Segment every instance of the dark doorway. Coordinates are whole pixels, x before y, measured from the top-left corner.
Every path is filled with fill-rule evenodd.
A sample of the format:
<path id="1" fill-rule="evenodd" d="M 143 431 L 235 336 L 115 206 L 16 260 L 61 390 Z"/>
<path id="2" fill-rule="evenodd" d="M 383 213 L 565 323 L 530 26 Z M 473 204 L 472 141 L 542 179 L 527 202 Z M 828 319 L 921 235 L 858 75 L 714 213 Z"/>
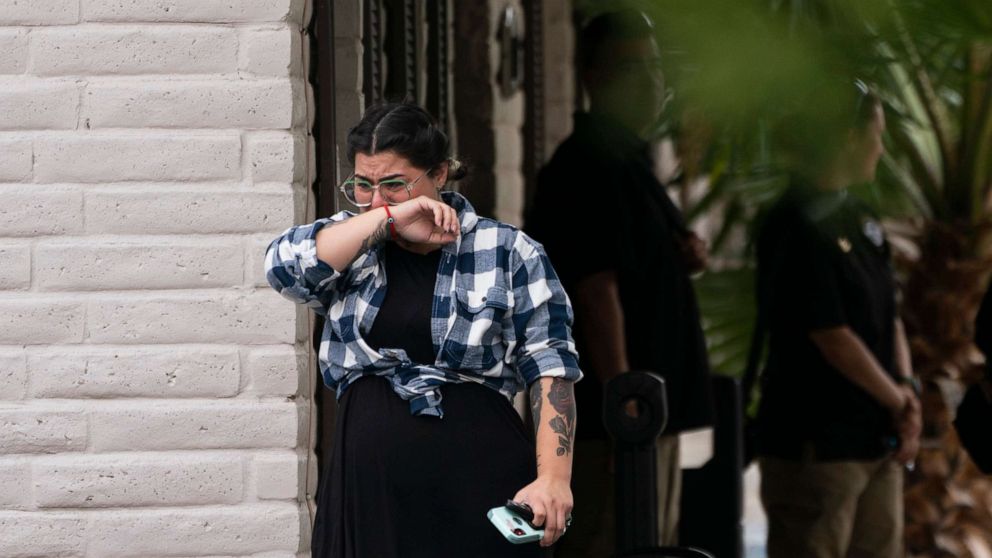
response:
<path id="1" fill-rule="evenodd" d="M 363 56 L 361 60 L 335 59 L 334 13 L 335 3 L 356 0 L 314 0 L 314 12 L 310 28 L 311 52 L 310 82 L 313 86 L 316 103 L 314 135 L 316 141 L 317 175 L 313 185 L 318 218 L 329 216 L 342 209 L 338 195 L 338 168 L 347 161 L 340 161 L 337 155 L 344 153 L 343 142 L 336 120 L 335 77 L 336 62 L 343 66 L 362 64 L 363 75 L 362 92 L 366 107 L 386 101 L 410 100 L 421 104 L 437 117 L 444 129 L 450 134 L 452 125 L 449 81 L 450 15 L 449 0 L 361 0 Z M 315 369 L 316 379 L 315 401 L 317 406 L 317 441 L 315 448 L 319 467 L 332 445 L 336 408 L 334 392 L 324 387 L 319 371 Z M 324 323 L 318 316 L 312 336 L 313 348 L 318 348 Z M 349 4 L 344 11 L 355 9 Z"/>

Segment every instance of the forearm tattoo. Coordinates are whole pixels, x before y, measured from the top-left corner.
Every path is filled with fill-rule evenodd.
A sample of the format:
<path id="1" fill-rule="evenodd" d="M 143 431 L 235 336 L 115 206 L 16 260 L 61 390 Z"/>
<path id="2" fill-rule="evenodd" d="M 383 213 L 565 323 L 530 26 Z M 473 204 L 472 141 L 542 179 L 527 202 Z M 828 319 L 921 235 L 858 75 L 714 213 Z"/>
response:
<path id="1" fill-rule="evenodd" d="M 548 423 L 554 433 L 558 434 L 558 446 L 556 450 L 556 455 L 563 456 L 571 453 L 574 444 L 576 415 L 573 386 L 573 382 L 558 378 L 553 378 L 547 397 L 557 414 Z M 536 437 L 539 429 L 544 398 L 542 382 L 539 380 L 531 384 L 530 393 L 530 402 Z"/>
<path id="2" fill-rule="evenodd" d="M 541 412 L 543 400 L 542 393 L 542 384 L 540 378 L 536 381 L 532 382 L 529 395 L 530 401 L 533 425 L 536 439 L 540 424 Z"/>
<path id="3" fill-rule="evenodd" d="M 383 242 L 389 238 L 389 225 L 388 220 L 384 219 L 370 235 L 363 240 L 359 250 L 351 261 L 353 262 L 361 255 L 367 252 L 371 247 Z"/>
<path id="4" fill-rule="evenodd" d="M 558 414 L 549 421 L 549 425 L 558 436 L 558 447 L 555 452 L 559 456 L 563 456 L 572 452 L 575 434 L 576 413 L 573 386 L 573 382 L 559 378 L 553 378 L 548 395 L 548 399 L 552 406 Z"/>

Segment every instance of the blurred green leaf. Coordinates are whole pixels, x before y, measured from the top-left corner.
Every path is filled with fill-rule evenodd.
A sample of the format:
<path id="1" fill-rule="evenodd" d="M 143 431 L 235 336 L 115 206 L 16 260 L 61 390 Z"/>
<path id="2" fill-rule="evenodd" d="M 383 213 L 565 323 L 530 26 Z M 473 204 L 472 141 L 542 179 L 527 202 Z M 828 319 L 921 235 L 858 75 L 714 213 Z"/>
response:
<path id="1" fill-rule="evenodd" d="M 754 303 L 754 273 L 752 268 L 744 268 L 719 271 L 710 271 L 697 278 L 694 282 L 700 307 L 704 332 L 706 336 L 711 368 L 716 373 L 737 377 L 743 373 L 747 360 L 756 313 Z"/>

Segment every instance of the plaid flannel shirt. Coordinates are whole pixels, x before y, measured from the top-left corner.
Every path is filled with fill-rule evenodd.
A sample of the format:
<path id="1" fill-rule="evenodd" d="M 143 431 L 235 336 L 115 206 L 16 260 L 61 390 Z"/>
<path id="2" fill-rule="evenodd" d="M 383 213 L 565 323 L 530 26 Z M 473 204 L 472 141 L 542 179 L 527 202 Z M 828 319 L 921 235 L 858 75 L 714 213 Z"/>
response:
<path id="1" fill-rule="evenodd" d="M 570 303 L 541 245 L 512 226 L 478 216 L 463 195 L 444 191 L 441 198 L 457 211 L 462 232 L 457 240 L 442 247 L 431 318 L 431 331 L 436 357 L 435 363 L 412 363 L 403 349 L 381 348 L 376 352 L 362 338 L 371 328 L 385 294 L 386 285 L 379 245 L 360 255 L 348 268 L 338 271 L 317 259 L 315 237 L 323 227 L 355 216 L 347 210 L 311 224 L 293 227 L 271 242 L 265 257 L 267 281 L 282 295 L 327 317 L 318 354 L 324 383 L 340 397 L 351 383 L 367 375 L 387 376 L 397 394 L 410 403 L 411 414 L 442 416 L 440 387 L 446 383 L 476 381 L 510 397 L 540 377 L 561 377 L 575 382 L 582 377 L 571 332 L 573 316 Z"/>

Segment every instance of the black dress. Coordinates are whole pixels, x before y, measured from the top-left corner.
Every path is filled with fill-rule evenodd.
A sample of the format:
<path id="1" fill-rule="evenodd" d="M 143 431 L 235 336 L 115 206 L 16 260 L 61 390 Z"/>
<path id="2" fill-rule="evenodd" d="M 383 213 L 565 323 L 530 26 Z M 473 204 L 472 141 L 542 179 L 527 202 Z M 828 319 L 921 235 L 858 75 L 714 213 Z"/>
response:
<path id="1" fill-rule="evenodd" d="M 322 474 L 317 495 L 318 505 L 312 548 L 314 558 L 538 557 L 545 555 L 537 543 L 512 545 L 487 520 L 486 511 L 503 503 L 536 478 L 536 462 L 533 437 L 505 396 L 479 384 L 449 384 L 442 388 L 444 418 L 410 415 L 409 405 L 394 393 L 385 377 L 367 377 L 354 382 L 339 400 L 332 455 Z M 365 340 L 373 347 L 403 348 L 414 362 L 433 362 L 434 351 L 428 327 L 440 252 L 420 256 L 387 242 L 384 257 L 388 286 L 385 299 Z"/>

